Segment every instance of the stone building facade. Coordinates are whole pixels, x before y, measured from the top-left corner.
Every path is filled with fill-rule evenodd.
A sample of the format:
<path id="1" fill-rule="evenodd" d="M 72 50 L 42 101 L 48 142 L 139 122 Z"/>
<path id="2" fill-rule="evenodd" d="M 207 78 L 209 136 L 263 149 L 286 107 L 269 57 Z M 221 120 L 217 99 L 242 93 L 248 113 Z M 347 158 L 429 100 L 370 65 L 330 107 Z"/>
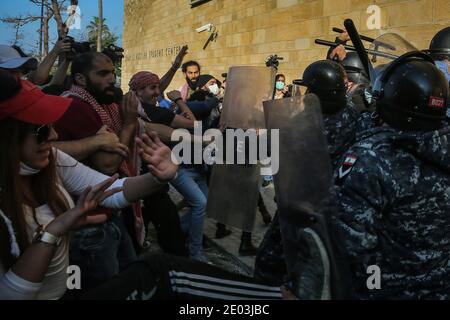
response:
<path id="1" fill-rule="evenodd" d="M 299 77 L 307 65 L 314 61 L 325 57 L 327 48 L 316 45 L 313 41 L 317 38 L 334 41 L 336 34 L 331 31 L 333 27 L 343 28 L 344 18 L 352 18 L 362 34 L 375 37 L 388 32 L 398 33 L 421 49 L 427 48 L 431 39 L 436 32 L 450 24 L 450 0 L 245 0 L 125 0 L 125 23 L 122 43 L 127 53 L 123 62 L 122 79 L 123 87 L 127 88 L 128 81 L 134 73 L 143 70 L 149 70 L 162 76 L 168 69 L 181 46 L 185 44 L 189 44 L 189 54 L 186 59 L 194 59 L 200 62 L 203 67 L 202 73 L 209 73 L 219 78 L 230 66 L 243 65 L 264 65 L 265 60 L 269 55 L 276 54 L 284 58 L 280 65 L 280 72 L 285 74 L 289 81 Z M 197 33 L 195 29 L 212 22 L 218 33 L 218 38 L 203 51 L 203 47 L 210 36 L 209 32 Z M 171 85 L 171 89 L 178 88 L 183 82 L 183 77 L 180 71 Z M 379 18 L 381 28 L 370 30 L 374 25 L 368 25 L 368 20 L 373 21 Z M 380 15 L 375 17 L 376 11 L 367 11 L 372 4 L 378 6 Z M 196 2 L 197 6 L 192 6 L 192 2 Z"/>

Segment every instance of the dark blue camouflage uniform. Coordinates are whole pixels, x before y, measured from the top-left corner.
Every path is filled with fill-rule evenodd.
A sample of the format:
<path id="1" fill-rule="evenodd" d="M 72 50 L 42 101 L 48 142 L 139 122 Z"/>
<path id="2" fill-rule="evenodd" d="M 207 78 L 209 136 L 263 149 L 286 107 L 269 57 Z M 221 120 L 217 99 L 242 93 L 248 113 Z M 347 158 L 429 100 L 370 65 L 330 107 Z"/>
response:
<path id="1" fill-rule="evenodd" d="M 367 112 L 371 112 L 375 111 L 375 102 L 372 95 L 370 87 L 365 85 L 359 85 L 358 87 L 350 92 L 347 92 L 347 99 L 353 103 L 357 111 L 361 113 Z"/>
<path id="2" fill-rule="evenodd" d="M 341 161 L 341 175 L 337 181 L 337 198 L 340 208 L 337 218 L 337 226 L 351 265 L 354 289 L 359 299 L 450 299 L 450 128 L 445 128 L 440 131 L 425 133 L 403 133 L 388 127 L 380 127 L 366 132 L 360 141 L 347 151 Z M 366 269 L 374 264 L 381 269 L 381 290 L 369 290 L 366 283 L 369 276 Z M 349 159 L 356 159 L 353 165 L 343 165 Z"/>
<path id="3" fill-rule="evenodd" d="M 323 117 L 325 133 L 328 144 L 328 149 L 332 163 L 334 169 L 338 160 L 343 154 L 347 150 L 351 147 L 356 140 L 358 134 L 370 128 L 370 116 L 366 113 L 362 115 L 357 111 L 353 103 L 349 102 L 345 108 L 339 112 L 334 114 L 324 114 Z"/>
<path id="4" fill-rule="evenodd" d="M 324 127 L 328 142 L 329 150 L 333 168 L 337 165 L 337 162 L 344 152 L 350 148 L 355 141 L 359 133 L 367 130 L 371 125 L 371 118 L 369 113 L 361 114 L 357 111 L 352 102 L 349 102 L 345 108 L 339 112 L 331 115 L 323 115 Z M 255 262 L 255 278 L 277 284 L 281 284 L 286 273 L 286 269 L 283 246 L 281 240 L 280 227 L 277 213 L 270 227 L 267 231 L 261 244 Z"/>

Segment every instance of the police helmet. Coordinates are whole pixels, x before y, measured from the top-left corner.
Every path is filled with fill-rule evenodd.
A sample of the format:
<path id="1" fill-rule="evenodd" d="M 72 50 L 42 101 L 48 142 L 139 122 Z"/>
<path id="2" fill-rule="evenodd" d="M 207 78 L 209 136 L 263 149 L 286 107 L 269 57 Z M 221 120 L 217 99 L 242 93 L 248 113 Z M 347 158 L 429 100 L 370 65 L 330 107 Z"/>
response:
<path id="1" fill-rule="evenodd" d="M 446 27 L 437 33 L 432 40 L 430 44 L 430 49 L 426 52 L 433 56 L 433 58 L 445 56 L 449 58 L 450 60 L 450 27 Z"/>
<path id="2" fill-rule="evenodd" d="M 344 79 L 345 77 L 345 71 L 340 64 L 329 60 L 316 61 L 305 69 L 302 80 L 296 80 L 294 83 L 299 85 L 306 86 L 308 90 L 307 92 L 315 94 L 318 96 L 321 102 L 323 113 L 328 114 L 340 111 L 346 104 L 346 87 Z"/>
<path id="3" fill-rule="evenodd" d="M 440 70 L 436 67 L 432 58 L 428 55 L 422 52 L 410 52 L 400 57 L 387 66 L 375 81 L 373 89 L 373 95 L 376 100 L 377 109 L 381 119 L 393 127 L 403 130 L 419 130 L 430 131 L 440 129 L 446 116 L 447 108 L 447 101 L 449 93 L 449 88 L 447 80 Z"/>
<path id="4" fill-rule="evenodd" d="M 366 72 L 364 67 L 357 53 L 355 52 L 349 52 L 346 56 L 342 63 L 343 66 L 347 74 L 348 79 L 352 82 L 358 84 L 369 84 L 370 82 L 369 77 Z"/>

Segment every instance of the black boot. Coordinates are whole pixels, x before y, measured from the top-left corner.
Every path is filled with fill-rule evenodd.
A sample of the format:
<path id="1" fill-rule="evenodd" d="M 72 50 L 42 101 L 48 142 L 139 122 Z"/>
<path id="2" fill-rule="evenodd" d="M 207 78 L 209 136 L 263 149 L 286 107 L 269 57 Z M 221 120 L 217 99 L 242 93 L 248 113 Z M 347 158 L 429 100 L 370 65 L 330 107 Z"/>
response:
<path id="1" fill-rule="evenodd" d="M 258 252 L 258 248 L 253 245 L 251 241 L 252 239 L 252 233 L 247 232 L 243 232 L 242 234 L 241 241 L 239 249 L 239 254 L 242 256 L 256 256 L 257 252 Z"/>
<path id="2" fill-rule="evenodd" d="M 222 239 L 232 234 L 232 231 L 227 229 L 225 224 L 217 223 L 216 226 L 217 230 L 216 231 L 215 238 L 218 239 Z"/>

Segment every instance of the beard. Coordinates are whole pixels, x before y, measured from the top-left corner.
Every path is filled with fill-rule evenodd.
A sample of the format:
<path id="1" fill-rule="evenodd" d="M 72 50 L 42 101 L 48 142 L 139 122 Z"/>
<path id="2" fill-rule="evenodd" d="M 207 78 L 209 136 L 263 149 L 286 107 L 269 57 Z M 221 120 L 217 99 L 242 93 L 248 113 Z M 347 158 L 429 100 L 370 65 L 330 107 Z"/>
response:
<path id="1" fill-rule="evenodd" d="M 123 93 L 121 89 L 114 86 L 112 86 L 108 87 L 103 90 L 100 89 L 94 85 L 93 84 L 90 80 L 91 79 L 87 79 L 87 84 L 86 89 L 96 100 L 99 104 L 103 105 L 107 105 L 115 103 L 120 103 L 123 97 Z"/>
<path id="2" fill-rule="evenodd" d="M 197 89 L 196 82 L 197 84 L 197 80 L 196 78 L 191 80 L 192 79 L 190 79 L 186 77 L 186 80 L 190 88 L 195 91 Z"/>

